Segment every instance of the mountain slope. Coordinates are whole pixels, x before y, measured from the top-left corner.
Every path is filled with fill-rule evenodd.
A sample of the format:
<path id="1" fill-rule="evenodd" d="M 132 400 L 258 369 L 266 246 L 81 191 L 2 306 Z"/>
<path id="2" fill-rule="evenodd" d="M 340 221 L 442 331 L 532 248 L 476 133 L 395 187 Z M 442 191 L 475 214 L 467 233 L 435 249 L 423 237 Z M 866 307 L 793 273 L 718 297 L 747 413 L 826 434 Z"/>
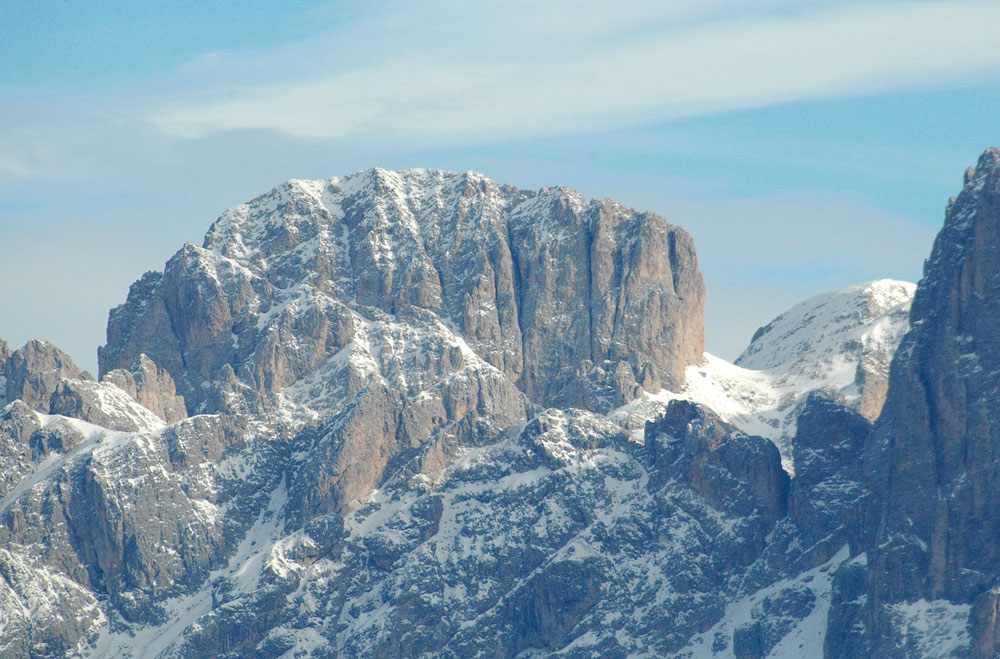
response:
<path id="1" fill-rule="evenodd" d="M 470 173 L 370 171 L 320 182 L 294 181 L 227 213 L 212 226 L 202 248 L 187 244 L 159 273 L 147 273 L 111 315 L 96 382 L 51 345 L 36 341 L 14 352 L 0 341 L 0 657 L 430 656 L 836 656 L 989 653 L 995 630 L 989 528 L 964 549 L 957 536 L 991 510 L 990 401 L 987 370 L 993 318 L 991 312 L 997 155 L 989 151 L 951 210 L 912 311 L 915 322 L 894 359 L 885 411 L 872 427 L 884 392 L 884 370 L 905 327 L 910 284 L 881 280 L 820 296 L 794 307 L 759 332 L 737 366 L 708 356 L 700 364 L 702 286 L 690 237 L 661 219 L 557 188 L 523 192 Z M 930 462 L 947 467 L 929 491 L 913 479 L 931 474 Z"/>
<path id="2" fill-rule="evenodd" d="M 9 444 L 32 487 L 12 490 L 5 541 L 21 559 L 44 545 L 61 546 L 58 571 L 87 592 L 96 614 L 78 627 L 59 626 L 42 656 L 74 646 L 112 655 L 137 648 L 117 633 L 154 635 L 157 646 L 188 655 L 196 642 L 179 637 L 198 616 L 224 601 L 270 630 L 290 579 L 301 571 L 270 552 L 300 536 L 324 550 L 318 556 L 303 548 L 293 561 L 305 566 L 325 555 L 348 516 L 393 482 L 439 482 L 467 451 L 512 440 L 543 402 L 608 410 L 647 388 L 678 386 L 686 365 L 701 355 L 703 289 L 691 238 L 655 215 L 632 212 L 608 200 L 588 202 L 564 187 L 524 192 L 477 175 L 418 170 L 396 173 L 378 169 L 324 181 L 293 181 L 227 213 L 212 226 L 201 248 L 188 244 L 158 273 L 148 273 L 131 287 L 127 301 L 109 314 L 108 344 L 100 349 L 101 382 L 75 386 L 74 396 L 55 396 L 67 379 L 56 376 L 31 402 L 41 413 L 74 415 L 93 423 L 110 423 L 110 400 L 130 401 L 139 414 L 174 421 L 78 437 L 74 426 L 37 420 L 23 405 L 10 407 Z M 29 615 L 8 623 L 11 640 L 29 648 L 38 628 Z M 16 520 L 27 514 L 46 535 L 35 540 Z M 260 633 L 248 628 L 241 644 L 261 641 Z M 73 512 L 90 508 L 97 513 L 86 519 Z M 54 610 L 75 605 L 63 597 Z"/>
<path id="3" fill-rule="evenodd" d="M 904 338 L 892 366 L 889 393 L 883 413 L 865 448 L 866 510 L 851 551 L 867 553 L 868 567 L 864 587 L 856 589 L 865 605 L 841 611 L 837 620 L 845 651 L 860 648 L 886 656 L 908 656 L 922 637 L 912 631 L 936 609 L 958 621 L 957 654 L 991 658 L 1000 646 L 996 616 L 1000 519 L 996 458 L 1000 444 L 1000 407 L 996 404 L 1000 383 L 1000 180 L 1000 150 L 993 148 L 983 154 L 974 169 L 968 170 L 962 192 L 949 204 L 943 228 L 936 239 L 913 303 L 911 329 Z"/>
<path id="4" fill-rule="evenodd" d="M 612 415 L 633 426 L 659 415 L 669 400 L 681 398 L 701 403 L 744 432 L 769 438 L 780 448 L 785 468 L 791 473 L 794 468 L 792 454 L 798 414 L 808 392 L 819 390 L 834 394 L 871 421 L 879 415 L 887 388 L 889 364 L 897 346 L 909 326 L 908 314 L 915 285 L 907 282 L 879 280 L 822 294 L 799 303 L 757 331 L 746 351 L 732 364 L 707 353 L 702 363 L 687 367 L 685 386 L 677 393 L 666 391 L 647 394 L 615 411 Z"/>

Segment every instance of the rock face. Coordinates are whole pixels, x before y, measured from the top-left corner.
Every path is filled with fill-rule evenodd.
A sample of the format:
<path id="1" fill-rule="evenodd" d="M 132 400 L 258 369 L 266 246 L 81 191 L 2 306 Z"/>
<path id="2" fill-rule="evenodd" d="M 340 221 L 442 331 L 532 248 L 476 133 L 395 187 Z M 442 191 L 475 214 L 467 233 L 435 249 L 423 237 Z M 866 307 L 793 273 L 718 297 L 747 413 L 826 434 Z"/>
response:
<path id="1" fill-rule="evenodd" d="M 797 420 L 797 430 L 793 446 L 795 473 L 789 496 L 789 517 L 799 529 L 801 539 L 806 547 L 810 566 L 817 566 L 827 562 L 851 538 L 851 530 L 859 523 L 856 511 L 857 502 L 864 494 L 861 459 L 864 445 L 871 432 L 872 425 L 863 415 L 824 392 L 814 391 L 807 396 Z"/>
<path id="2" fill-rule="evenodd" d="M 6 400 L 21 400 L 30 407 L 48 413 L 50 398 L 63 378 L 76 378 L 93 379 L 77 368 L 70 357 L 48 342 L 35 339 L 27 342 L 25 346 L 8 354 L 2 375 L 6 378 Z M 0 353 L 7 349 L 6 342 L 0 349 Z"/>
<path id="3" fill-rule="evenodd" d="M 144 275 L 110 316 L 99 383 L 81 373 L 57 349 L 37 341 L 14 353 L 0 341 L 0 657 L 121 656 L 504 657 L 583 656 L 992 656 L 1000 638 L 1000 581 L 994 453 L 1000 349 L 1000 152 L 989 151 L 952 205 L 913 305 L 913 326 L 893 359 L 912 285 L 878 281 L 806 301 L 758 332 L 738 366 L 700 357 L 702 286 L 689 237 L 661 219 L 556 188 L 526 193 L 476 175 L 375 170 L 322 182 L 294 181 L 226 214 L 213 225 L 202 248 L 187 245 L 159 272 Z M 894 358 L 883 408 L 885 368 Z"/>
<path id="4" fill-rule="evenodd" d="M 158 367 L 154 361 L 142 353 L 129 369 L 116 369 L 104 374 L 101 381 L 112 384 L 123 390 L 133 399 L 168 424 L 185 419 L 187 415 L 183 396 L 177 395 L 175 383 L 167 371 Z"/>
<path id="5" fill-rule="evenodd" d="M 148 273 L 131 288 L 126 303 L 110 312 L 107 345 L 99 350 L 101 377 L 131 391 L 122 369 L 137 368 L 143 354 L 171 376 L 189 412 L 251 413 L 294 428 L 311 421 L 326 422 L 319 449 L 301 474 L 307 485 L 296 500 L 305 516 L 352 507 L 382 481 L 393 460 L 404 460 L 429 441 L 446 453 L 451 446 L 479 442 L 525 420 L 528 402 L 604 410 L 632 399 L 641 389 L 681 385 L 686 365 L 702 358 L 704 289 L 690 236 L 657 216 L 628 210 L 610 201 L 589 202 L 563 187 L 530 192 L 497 184 L 476 173 L 372 170 L 326 181 L 293 181 L 223 215 L 209 230 L 202 249 L 188 244 L 169 261 L 163 273 Z M 163 406 L 179 409 L 167 386 L 156 385 L 148 407 L 170 421 Z M 137 399 L 143 402 L 143 383 L 158 375 L 135 378 Z"/>
<path id="6" fill-rule="evenodd" d="M 836 629 L 838 636 L 862 635 L 848 642 L 872 650 L 883 656 L 904 656 L 913 651 L 906 638 L 908 618 L 914 601 L 954 610 L 965 626 L 971 605 L 977 604 L 971 642 L 975 656 L 991 656 L 998 649 L 996 625 L 989 593 L 999 580 L 1000 490 L 996 478 L 996 456 L 1000 450 L 1000 407 L 996 404 L 1000 378 L 1000 204 L 1000 150 L 991 149 L 982 156 L 958 197 L 949 204 L 943 229 L 939 233 L 912 305 L 910 332 L 904 337 L 892 367 L 888 397 L 882 414 L 865 449 L 865 469 L 869 495 L 863 534 L 854 550 L 868 552 L 867 601 L 847 629 Z M 968 635 L 962 653 L 971 652 Z"/>
<path id="7" fill-rule="evenodd" d="M 201 249 L 189 244 L 167 263 L 164 273 L 148 273 L 131 288 L 127 302 L 110 313 L 107 345 L 99 351 L 100 372 L 129 367 L 143 351 L 172 375 L 190 411 L 218 411 L 234 403 L 255 410 L 274 408 L 277 394 L 353 342 L 370 320 L 400 319 L 411 325 L 431 319 L 455 330 L 478 358 L 498 370 L 533 402 L 605 409 L 632 399 L 640 389 L 676 388 L 683 382 L 685 366 L 702 358 L 704 288 L 690 236 L 657 216 L 628 210 L 610 201 L 588 202 L 568 188 L 549 188 L 534 193 L 499 185 L 480 175 L 418 170 L 397 173 L 377 169 L 327 181 L 293 181 L 223 215 L 211 228 Z M 199 386 L 204 382 L 229 382 L 214 392 Z M 231 392 L 244 400 L 228 401 Z"/>
<path id="8" fill-rule="evenodd" d="M 0 339 L 0 405 L 6 405 L 8 401 L 7 394 L 7 362 L 11 355 L 11 351 L 6 341 Z"/>
<path id="9" fill-rule="evenodd" d="M 710 411 L 686 401 L 674 401 L 668 407 L 662 419 L 647 430 L 683 441 L 684 454 L 689 463 L 685 480 L 712 506 L 725 510 L 745 510 L 748 505 L 760 510 L 762 519 L 768 530 L 787 513 L 789 477 L 780 467 L 780 457 L 774 444 L 762 438 L 741 435 Z"/>

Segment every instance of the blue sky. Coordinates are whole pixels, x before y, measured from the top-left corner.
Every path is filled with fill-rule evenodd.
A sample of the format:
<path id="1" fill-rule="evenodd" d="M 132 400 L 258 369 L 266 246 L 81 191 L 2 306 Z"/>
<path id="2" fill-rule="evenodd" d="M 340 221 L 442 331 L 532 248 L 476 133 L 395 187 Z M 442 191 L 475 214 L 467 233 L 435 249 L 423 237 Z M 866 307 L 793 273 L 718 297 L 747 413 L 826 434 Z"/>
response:
<path id="1" fill-rule="evenodd" d="M 93 370 L 109 308 L 123 301 L 129 284 L 146 270 L 158 268 L 184 241 L 198 242 L 219 213 L 290 178 L 323 178 L 374 166 L 476 169 L 499 181 L 526 187 L 561 184 L 663 215 L 694 234 L 708 290 L 707 350 L 734 359 L 757 327 L 808 295 L 878 277 L 917 279 L 949 196 L 958 192 L 963 172 L 987 146 L 1000 144 L 1000 2 L 736 2 L 728 0 L 617 3 L 547 2 L 319 3 L 315 2 L 25 3 L 0 0 L 0 336 L 17 346 L 34 335 L 52 340 Z"/>

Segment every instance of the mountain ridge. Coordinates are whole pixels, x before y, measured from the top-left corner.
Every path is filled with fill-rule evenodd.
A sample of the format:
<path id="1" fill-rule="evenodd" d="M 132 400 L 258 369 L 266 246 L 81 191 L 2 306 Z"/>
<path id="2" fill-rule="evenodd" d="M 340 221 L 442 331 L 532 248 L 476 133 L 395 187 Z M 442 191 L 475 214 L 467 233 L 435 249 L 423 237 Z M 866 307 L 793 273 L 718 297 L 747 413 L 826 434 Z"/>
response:
<path id="1" fill-rule="evenodd" d="M 43 341 L 13 351 L 0 341 L 2 398 L 18 395 L 0 411 L 0 607 L 0 656 L 519 656 L 772 656 L 991 652 L 991 590 L 964 589 L 949 571 L 984 565 L 982 556 L 946 549 L 942 578 L 900 593 L 922 550 L 889 524 L 879 506 L 909 506 L 934 520 L 935 507 L 879 476 L 905 464 L 906 443 L 892 439 L 906 417 L 913 364 L 929 363 L 947 380 L 975 385 L 976 369 L 950 372 L 934 324 L 969 317 L 961 327 L 988 329 L 995 315 L 969 315 L 990 282 L 997 152 L 981 162 L 952 206 L 908 319 L 910 284 L 881 280 L 829 293 L 792 308 L 755 336 L 740 367 L 702 354 L 700 314 L 704 291 L 690 237 L 663 219 L 552 188 L 526 193 L 475 174 L 374 170 L 317 182 L 293 181 L 224 214 L 209 230 L 203 247 L 186 245 L 158 272 L 133 283 L 126 302 L 111 312 L 97 381 Z M 887 411 L 872 425 L 885 392 L 881 378 L 899 340 L 903 345 L 888 374 Z M 972 518 L 965 497 L 949 502 L 960 519 Z"/>

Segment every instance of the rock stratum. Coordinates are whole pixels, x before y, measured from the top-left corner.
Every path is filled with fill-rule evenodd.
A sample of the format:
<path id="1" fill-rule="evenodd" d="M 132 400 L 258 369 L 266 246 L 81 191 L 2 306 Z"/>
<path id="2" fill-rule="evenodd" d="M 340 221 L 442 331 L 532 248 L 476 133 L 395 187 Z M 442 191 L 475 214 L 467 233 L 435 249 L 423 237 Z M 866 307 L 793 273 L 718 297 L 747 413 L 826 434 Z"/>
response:
<path id="1" fill-rule="evenodd" d="M 953 203 L 917 292 L 906 282 L 872 282 L 805 301 L 760 330 L 736 365 L 703 354 L 703 287 L 691 238 L 661 218 L 557 187 L 525 192 L 472 173 L 373 170 L 324 181 L 293 181 L 226 213 L 212 225 L 201 248 L 186 244 L 160 271 L 144 274 L 110 316 L 97 380 L 49 343 L 34 340 L 18 350 L 0 347 L 0 657 L 370 657 L 859 656 L 992 656 L 998 643 L 992 433 L 996 309 L 998 152 L 990 150 Z"/>

